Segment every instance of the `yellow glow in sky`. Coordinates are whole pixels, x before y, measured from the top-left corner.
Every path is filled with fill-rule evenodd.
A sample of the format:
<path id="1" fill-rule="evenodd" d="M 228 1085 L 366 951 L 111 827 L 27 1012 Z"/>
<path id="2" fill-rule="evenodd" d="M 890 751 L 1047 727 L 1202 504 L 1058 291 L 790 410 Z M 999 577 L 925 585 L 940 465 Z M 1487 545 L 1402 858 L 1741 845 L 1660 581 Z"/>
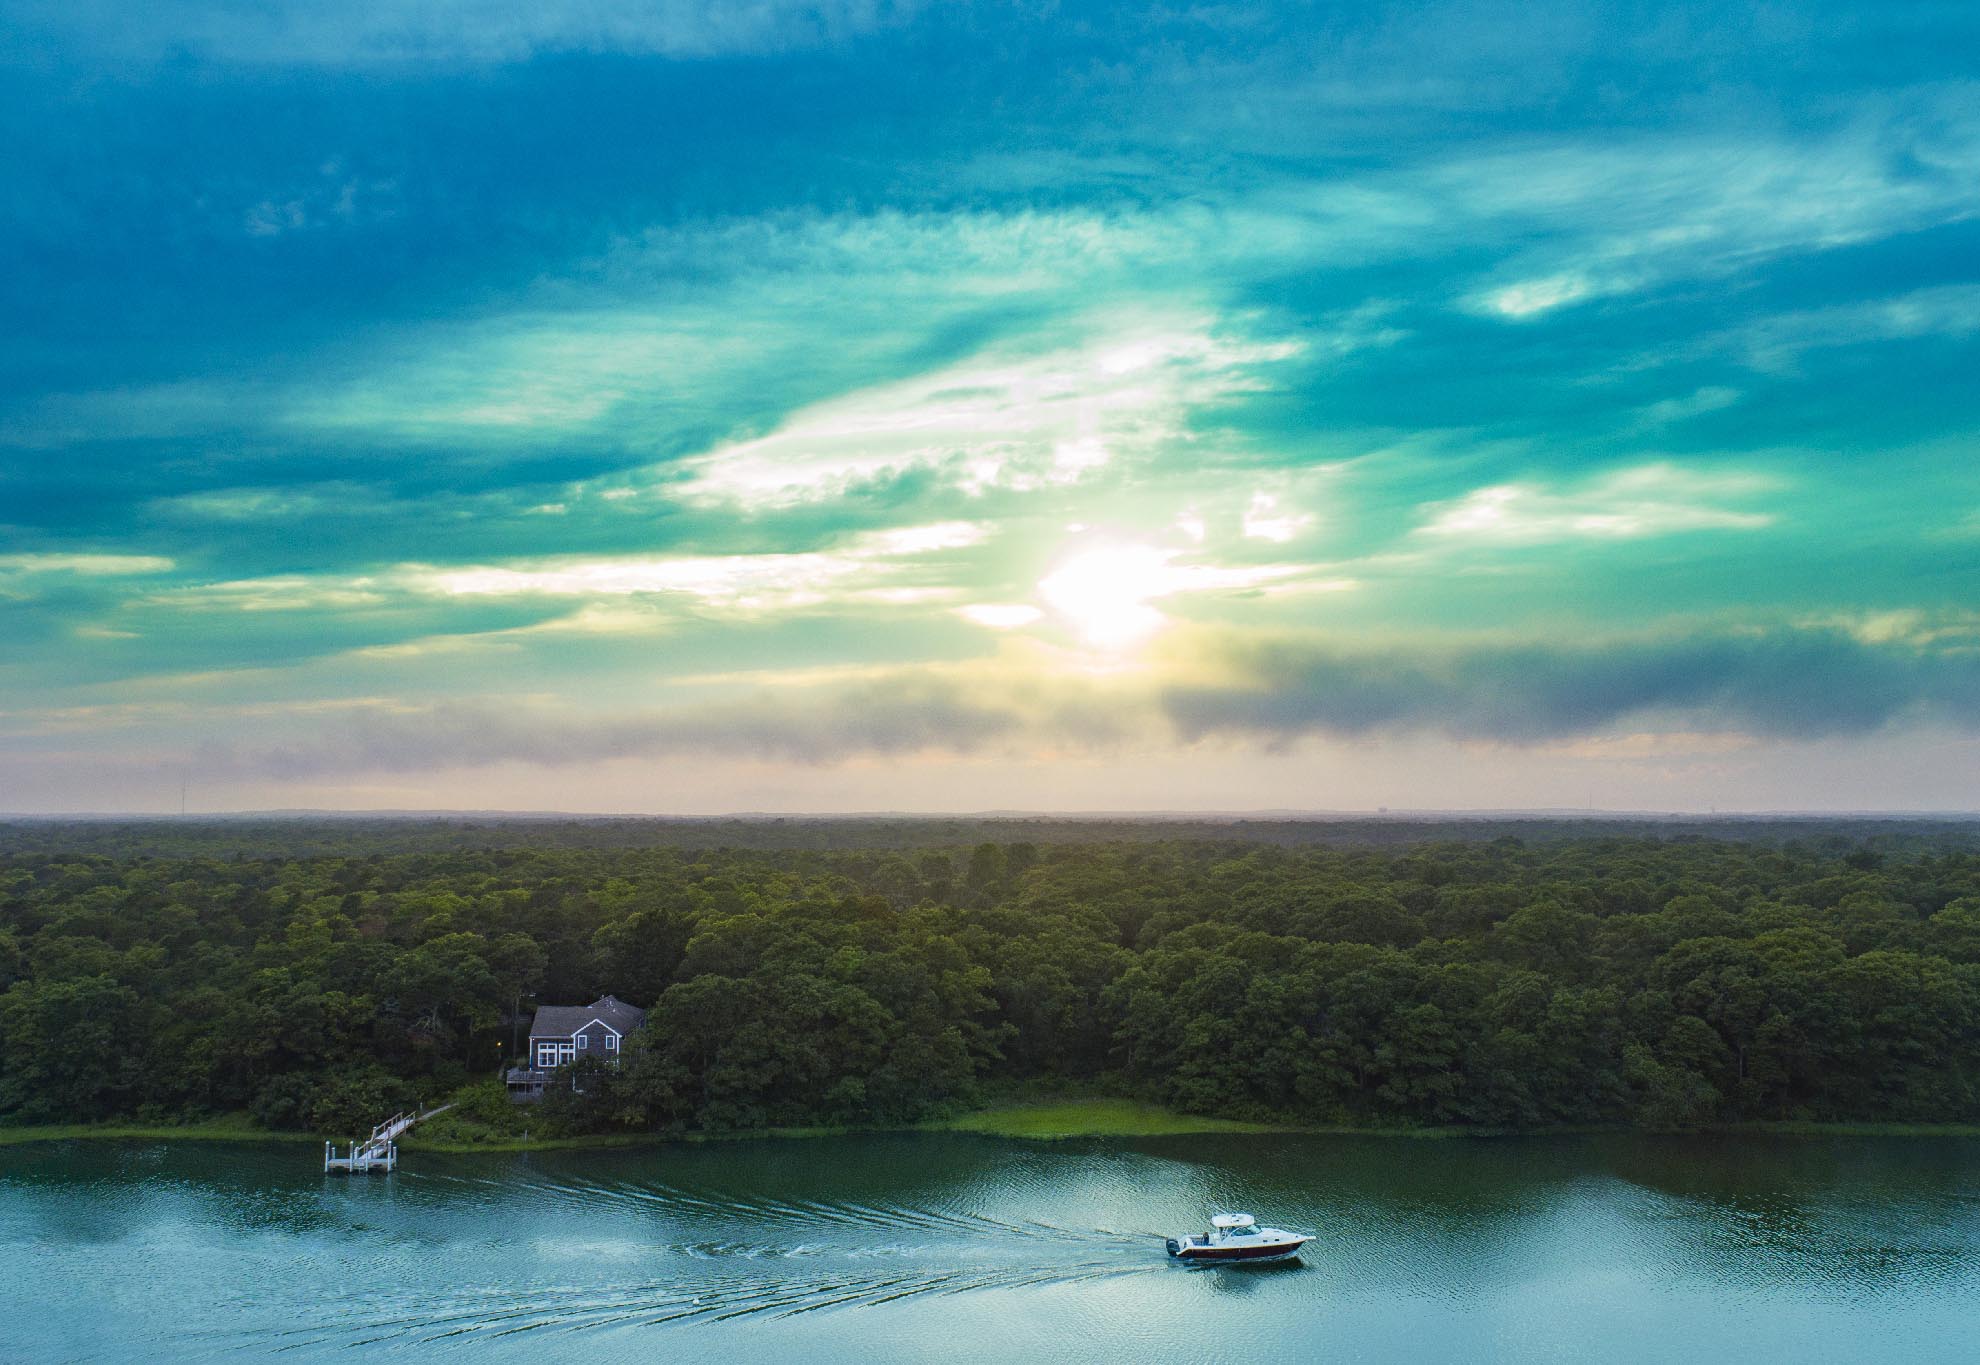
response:
<path id="1" fill-rule="evenodd" d="M 1168 590 L 1170 554 L 1147 546 L 1119 545 L 1093 548 L 1071 556 L 1038 583 L 1038 591 L 1043 600 L 1091 644 L 1102 649 L 1123 649 L 1149 637 L 1164 624 L 1164 616 L 1147 603 Z"/>

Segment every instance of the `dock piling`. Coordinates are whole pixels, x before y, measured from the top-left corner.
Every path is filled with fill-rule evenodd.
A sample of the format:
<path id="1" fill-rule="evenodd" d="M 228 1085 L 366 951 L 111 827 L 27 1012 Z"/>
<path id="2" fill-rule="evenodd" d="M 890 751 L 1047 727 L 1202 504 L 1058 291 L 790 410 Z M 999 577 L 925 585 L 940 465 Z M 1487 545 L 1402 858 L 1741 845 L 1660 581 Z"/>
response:
<path id="1" fill-rule="evenodd" d="M 325 1142 L 324 1169 L 326 1174 L 389 1173 L 395 1169 L 398 1161 L 396 1138 L 424 1119 L 432 1117 L 453 1106 L 444 1105 L 429 1111 L 404 1111 L 376 1126 L 364 1141 L 353 1140 L 345 1154 L 340 1156 L 333 1142 Z"/>

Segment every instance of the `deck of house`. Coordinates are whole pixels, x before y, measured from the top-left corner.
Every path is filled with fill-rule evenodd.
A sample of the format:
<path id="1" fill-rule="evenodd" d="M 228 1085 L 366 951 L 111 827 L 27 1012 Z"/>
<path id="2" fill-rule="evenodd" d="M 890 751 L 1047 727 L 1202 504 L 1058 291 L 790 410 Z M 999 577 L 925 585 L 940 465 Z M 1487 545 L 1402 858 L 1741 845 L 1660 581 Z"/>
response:
<path id="1" fill-rule="evenodd" d="M 528 1067 L 517 1067 L 506 1070 L 505 1078 L 510 1099 L 519 1102 L 530 1102 L 540 1099 L 550 1075 L 549 1071 Z"/>

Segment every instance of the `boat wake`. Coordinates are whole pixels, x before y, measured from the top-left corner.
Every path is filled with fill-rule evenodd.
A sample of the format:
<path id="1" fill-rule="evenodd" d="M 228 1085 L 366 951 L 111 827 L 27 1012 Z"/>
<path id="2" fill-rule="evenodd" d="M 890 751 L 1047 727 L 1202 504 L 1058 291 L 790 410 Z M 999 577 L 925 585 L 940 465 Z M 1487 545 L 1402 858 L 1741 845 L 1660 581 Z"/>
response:
<path id="1" fill-rule="evenodd" d="M 872 1308 L 937 1297 L 1069 1285 L 1159 1272 L 1167 1267 L 1156 1235 L 1103 1228 L 1086 1230 L 1033 1220 L 1009 1221 L 971 1212 L 922 1207 L 764 1198 L 746 1202 L 665 1186 L 576 1182 L 535 1188 L 533 1198 L 586 1205 L 599 1240 L 577 1245 L 553 1236 L 517 1241 L 518 1273 L 513 1283 L 404 1282 L 379 1265 L 376 1275 L 346 1264 L 337 1278 L 342 1294 L 324 1300 L 310 1321 L 257 1331 L 221 1330 L 200 1334 L 206 1347 L 220 1353 L 302 1352 L 382 1345 L 456 1344 L 541 1334 L 596 1333 Z M 520 1235 L 532 1222 L 525 1214 L 516 1220 Z M 547 1220 L 569 1228 L 569 1216 Z"/>
<path id="2" fill-rule="evenodd" d="M 493 1339 L 532 1333 L 582 1332 L 725 1321 L 757 1315 L 781 1318 L 826 1311 L 878 1307 L 922 1297 L 1074 1284 L 1148 1273 L 1157 1267 L 1097 1261 L 1048 1267 L 958 1266 L 862 1275 L 766 1276 L 724 1286 L 684 1290 L 678 1282 L 660 1280 L 607 1287 L 541 1289 L 524 1296 L 511 1289 L 491 1286 L 438 1304 L 429 1292 L 379 1316 L 356 1313 L 309 1325 L 245 1337 L 229 1332 L 227 1345 L 245 1352 L 304 1350 L 389 1344 L 443 1344 L 466 1337 Z M 373 1310 L 388 1307 L 369 1294 L 360 1302 Z"/>

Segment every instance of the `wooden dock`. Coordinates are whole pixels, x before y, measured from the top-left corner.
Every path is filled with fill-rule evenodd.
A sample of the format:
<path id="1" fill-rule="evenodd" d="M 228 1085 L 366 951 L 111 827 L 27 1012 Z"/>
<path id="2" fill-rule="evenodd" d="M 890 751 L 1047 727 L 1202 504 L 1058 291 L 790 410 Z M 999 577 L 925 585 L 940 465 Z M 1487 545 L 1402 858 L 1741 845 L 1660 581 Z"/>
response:
<path id="1" fill-rule="evenodd" d="M 421 1113 L 406 1111 L 396 1114 L 375 1127 L 367 1138 L 353 1142 L 343 1155 L 339 1155 L 335 1144 L 326 1141 L 324 1157 L 325 1174 L 389 1173 L 396 1168 L 398 1157 L 396 1139 L 418 1122 L 441 1113 L 453 1106 L 444 1105 Z"/>

